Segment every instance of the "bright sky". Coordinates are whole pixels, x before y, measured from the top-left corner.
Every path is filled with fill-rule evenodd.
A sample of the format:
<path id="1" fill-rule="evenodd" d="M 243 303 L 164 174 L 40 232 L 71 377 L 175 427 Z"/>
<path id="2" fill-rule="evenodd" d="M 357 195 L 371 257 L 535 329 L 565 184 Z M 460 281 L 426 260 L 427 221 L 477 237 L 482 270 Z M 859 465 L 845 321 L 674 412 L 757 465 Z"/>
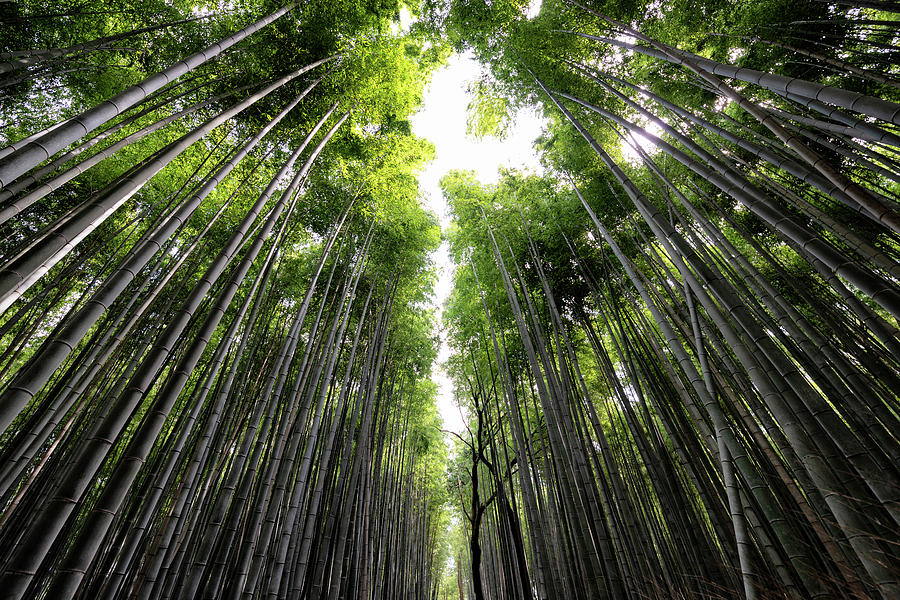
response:
<path id="1" fill-rule="evenodd" d="M 436 73 L 426 90 L 423 107 L 412 119 L 413 133 L 428 139 L 436 146 L 436 157 L 419 176 L 420 184 L 426 195 L 426 206 L 437 215 L 443 228 L 449 224 L 448 208 L 438 185 L 439 180 L 450 170 L 463 169 L 475 171 L 479 180 L 485 183 L 495 183 L 498 179 L 498 168 L 503 166 L 540 172 L 541 168 L 532 143 L 542 131 L 542 120 L 534 110 L 524 110 L 515 116 L 508 137 L 503 140 L 492 138 L 476 140 L 466 136 L 466 108 L 472 98 L 467 91 L 469 84 L 479 78 L 482 68 L 469 54 L 451 56 L 448 65 Z M 434 379 L 438 386 L 438 406 L 446 429 L 457 432 L 464 431 L 463 417 L 453 398 L 452 386 L 443 365 L 449 355 L 445 332 L 441 331 L 441 347 Z M 435 302 L 440 315 L 452 287 L 453 266 L 445 243 L 435 254 L 435 260 L 439 268 Z"/>

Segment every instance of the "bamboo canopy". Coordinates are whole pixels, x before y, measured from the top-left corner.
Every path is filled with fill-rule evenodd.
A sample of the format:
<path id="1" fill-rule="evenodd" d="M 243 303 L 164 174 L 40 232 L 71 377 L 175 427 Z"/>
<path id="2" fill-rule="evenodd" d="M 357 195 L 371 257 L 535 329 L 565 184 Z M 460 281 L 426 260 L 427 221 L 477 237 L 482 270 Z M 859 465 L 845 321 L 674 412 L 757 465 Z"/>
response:
<path id="1" fill-rule="evenodd" d="M 826 0 L 682 3 L 591 0 L 295 3 L 105 0 L 95 5 L 24 0 L 0 4 L 0 589 L 8 598 L 597 599 L 880 599 L 900 598 L 900 19 L 897 2 Z M 427 80 L 453 50 L 470 52 L 486 69 L 470 89 L 470 129 L 478 135 L 502 135 L 523 107 L 537 107 L 543 119 L 540 172 L 504 170 L 496 184 L 481 184 L 471 172 L 450 171 L 440 183 L 453 223 L 442 232 L 416 177 L 435 149 L 410 129 Z M 434 381 L 443 330 L 454 399 L 467 418 L 463 432 L 443 432 Z M 433 255 L 444 240 L 455 263 L 453 290 L 442 312 L 431 306 L 437 273 Z"/>

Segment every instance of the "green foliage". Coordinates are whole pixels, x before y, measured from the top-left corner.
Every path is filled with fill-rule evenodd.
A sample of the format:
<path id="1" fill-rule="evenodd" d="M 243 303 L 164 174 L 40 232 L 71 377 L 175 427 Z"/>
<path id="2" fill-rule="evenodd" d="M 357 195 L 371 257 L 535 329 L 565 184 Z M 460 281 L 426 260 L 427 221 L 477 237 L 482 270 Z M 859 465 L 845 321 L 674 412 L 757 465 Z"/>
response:
<path id="1" fill-rule="evenodd" d="M 472 97 L 467 107 L 467 134 L 477 139 L 488 137 L 505 138 L 510 126 L 511 114 L 509 100 L 496 92 L 490 82 L 483 78 L 469 86 L 468 92 Z"/>
<path id="2" fill-rule="evenodd" d="M 796 56 L 836 48 L 866 64 L 890 63 L 897 53 L 890 33 L 853 29 L 848 14 L 889 18 L 878 11 L 852 12 L 823 2 L 596 0 L 587 9 L 573 2 L 546 0 L 538 17 L 527 18 L 528 0 L 343 0 L 301 3 L 286 16 L 164 90 L 160 102 L 126 111 L 97 130 L 105 139 L 79 153 L 82 160 L 176 112 L 215 97 L 213 101 L 120 150 L 0 227 L 0 254 L 11 257 L 164 149 L 233 103 L 305 64 L 331 56 L 336 60 L 278 89 L 183 152 L 122 205 L 0 319 L 0 381 L 7 384 L 63 319 L 74 313 L 135 245 L 242 144 L 317 77 L 324 80 L 209 196 L 161 249 L 158 261 L 144 270 L 90 335 L 103 331 L 121 312 L 148 302 L 125 342 L 109 364 L 109 374 L 124 373 L 127 359 L 137 360 L 194 286 L 285 160 L 331 106 L 349 118 L 323 151 L 302 187 L 281 240 L 266 297 L 264 322 L 246 332 L 254 367 L 271 365 L 270 348 L 279 348 L 299 304 L 311 293 L 311 313 L 332 314 L 348 275 L 359 263 L 361 276 L 348 305 L 347 330 L 371 333 L 387 314 L 384 372 L 375 395 L 389 461 L 375 476 L 394 477 L 406 501 L 422 502 L 428 538 L 452 528 L 430 558 L 440 597 L 452 596 L 467 534 L 460 515 L 472 500 L 475 465 L 488 489 L 516 489 L 509 414 L 518 413 L 536 483 L 545 484 L 560 476 L 550 439 L 557 430 L 537 383 L 564 374 L 580 384 L 552 394 L 580 420 L 564 434 L 583 441 L 586 456 L 602 446 L 603 462 L 578 467 L 600 480 L 623 467 L 631 480 L 615 490 L 644 513 L 633 522 L 654 531 L 650 547 L 674 560 L 679 541 L 655 536 L 679 529 L 665 512 L 673 498 L 697 503 L 696 529 L 708 529 L 722 503 L 714 455 L 664 471 L 691 450 L 698 425 L 681 414 L 689 380 L 668 363 L 659 327 L 622 267 L 632 263 L 676 324 L 689 349 L 692 341 L 680 295 L 687 276 L 600 158 L 534 82 L 576 96 L 644 127 L 650 120 L 628 102 L 642 97 L 634 88 L 609 89 L 618 76 L 745 136 L 773 141 L 761 125 L 682 68 L 620 47 L 634 41 L 592 10 L 637 27 L 661 42 L 720 61 L 897 98 L 896 90 Z M 280 7 L 274 0 L 251 0 L 234 4 L 184 0 L 54 3 L 52 9 L 32 0 L 0 4 L 0 52 L 37 52 L 119 35 L 115 41 L 22 69 L 0 88 L 1 146 L 70 117 Z M 762 353 L 785 350 L 785 363 L 813 381 L 811 363 L 779 329 L 784 323 L 733 268 L 723 244 L 694 225 L 693 206 L 816 331 L 826 332 L 846 308 L 808 261 L 741 204 L 673 158 L 648 150 L 661 174 L 681 186 L 678 199 L 628 148 L 619 124 L 579 108 L 578 118 L 646 198 L 646 208 L 668 216 L 671 229 L 742 294 L 774 342 Z M 549 126 L 537 143 L 547 176 L 506 171 L 496 185 L 481 185 L 470 172 L 451 172 L 440 182 L 454 219 L 445 236 L 458 267 L 444 319 L 454 354 L 448 362 L 457 398 L 468 414 L 470 430 L 449 453 L 440 429 L 432 371 L 439 343 L 436 316 L 430 306 L 436 274 L 431 256 L 443 239 L 437 218 L 423 208 L 416 176 L 435 153 L 432 144 L 411 134 L 410 118 L 421 102 L 424 84 L 452 50 L 471 50 L 491 71 L 472 86 L 467 132 L 475 138 L 506 136 L 517 108 L 539 102 Z M 778 194 L 770 168 L 745 147 L 725 147 L 699 136 L 691 154 L 725 153 L 784 211 L 836 247 L 853 246 Z M 798 182 L 781 177 L 776 185 L 812 200 L 825 213 L 893 258 L 898 255 L 897 237 Z M 94 502 L 174 369 L 171 359 L 137 406 L 87 499 Z M 161 457 L 175 435 L 225 333 L 220 325 L 189 378 L 154 448 Z M 746 396 L 727 418 L 741 417 L 740 444 L 757 430 L 772 434 L 774 451 L 794 460 L 775 434 L 782 423 L 742 416 L 767 400 L 731 373 Z M 886 354 L 850 324 L 851 342 L 834 353 L 862 364 Z M 340 283 L 330 291 L 308 288 L 330 236 L 346 213 L 338 244 L 323 265 Z M 898 188 L 826 148 L 823 152 L 861 183 L 894 196 Z M 224 283 L 217 283 L 171 354 L 184 354 Z M 817 418 L 838 404 L 829 375 L 810 384 L 809 398 L 825 401 Z M 615 259 L 572 187 L 577 187 L 626 257 Z M 739 84 L 742 93 L 759 105 L 788 108 L 790 103 L 773 92 Z M 814 38 L 799 38 L 784 24 L 797 19 L 829 19 Z M 105 373 L 86 398 L 98 406 L 114 394 L 116 378 Z M 741 365 L 726 345 L 716 337 L 717 377 Z M 138 285 L 174 274 L 156 299 Z M 874 316 L 887 314 L 869 296 L 850 288 Z M 336 424 L 346 417 L 354 436 L 363 428 L 357 415 L 328 415 Z M 419 18 L 406 32 L 400 31 L 401 9 Z M 340 345 L 339 372 L 357 368 Z M 283 197 L 282 181 L 255 227 Z M 548 354 L 539 362 L 526 354 L 526 341 Z M 528 306 L 524 326 L 509 296 Z M 527 512 L 518 505 L 510 518 L 514 531 Z M 187 22 L 133 35 L 136 29 L 183 20 Z M 834 421 L 852 423 L 859 416 L 849 409 Z M 237 302 L 226 307 L 224 324 L 236 318 Z M 361 299 L 370 294 L 378 308 L 364 312 Z M 247 280 L 239 284 L 237 300 L 249 295 Z M 753 446 L 752 462 L 768 459 Z M 805 289 L 823 290 L 823 296 L 805 297 Z M 717 499 L 702 507 L 701 493 Z M 873 423 L 887 422 L 885 407 Z M 544 486 L 547 499 L 560 490 Z M 56 439 L 41 449 L 52 454 Z"/>

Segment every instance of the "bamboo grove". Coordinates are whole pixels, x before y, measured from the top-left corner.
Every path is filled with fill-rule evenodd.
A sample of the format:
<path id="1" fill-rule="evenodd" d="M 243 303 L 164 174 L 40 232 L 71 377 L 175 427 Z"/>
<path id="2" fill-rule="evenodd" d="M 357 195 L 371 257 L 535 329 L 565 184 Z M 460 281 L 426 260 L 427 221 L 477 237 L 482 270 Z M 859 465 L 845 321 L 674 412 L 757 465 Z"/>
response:
<path id="1" fill-rule="evenodd" d="M 67 1 L 0 3 L 0 589 L 11 598 L 676 598 L 827 598 L 892 600 L 900 595 L 900 131 L 900 5 L 886 0 L 711 0 L 704 2 L 549 0 L 304 2 Z M 454 221 L 444 235 L 458 267 L 443 321 L 454 353 L 447 363 L 468 421 L 448 458 L 430 376 L 438 345 L 431 298 L 440 233 L 436 217 L 422 208 L 416 173 L 434 152 L 409 126 L 427 78 L 452 50 L 469 50 L 490 70 L 474 87 L 472 130 L 499 135 L 522 106 L 540 106 L 547 124 L 539 141 L 543 173 L 506 171 L 495 186 L 454 171 L 441 181 Z M 401 28 L 401 8 L 415 19 Z"/>
<path id="2" fill-rule="evenodd" d="M 4 118 L 0 187 L 2 202 L 2 405 L 0 541 L 4 598 L 430 597 L 439 558 L 442 455 L 429 372 L 435 349 L 432 316 L 421 309 L 430 292 L 430 253 L 440 238 L 436 220 L 420 207 L 414 173 L 432 153 L 429 144 L 410 135 L 406 118 L 417 104 L 422 81 L 443 51 L 422 37 L 379 34 L 395 17 L 359 6 L 242 4 L 229 10 L 188 3 L 3 3 L 0 97 Z"/>
<path id="3" fill-rule="evenodd" d="M 476 116 L 498 129 L 513 107 L 539 103 L 549 124 L 539 142 L 546 174 L 506 172 L 497 185 L 485 186 L 461 171 L 441 182 L 455 219 L 449 240 L 459 270 L 448 310 L 456 394 L 469 409 L 468 431 L 459 437 L 448 480 L 460 506 L 460 559 L 472 575 L 464 585 L 470 598 L 894 598 L 900 595 L 900 545 L 898 443 L 900 184 L 897 4 L 888 2 L 754 2 L 662 3 L 547 0 L 535 18 L 528 18 L 521 2 L 455 2 L 447 11 L 449 38 L 491 66 Z"/>

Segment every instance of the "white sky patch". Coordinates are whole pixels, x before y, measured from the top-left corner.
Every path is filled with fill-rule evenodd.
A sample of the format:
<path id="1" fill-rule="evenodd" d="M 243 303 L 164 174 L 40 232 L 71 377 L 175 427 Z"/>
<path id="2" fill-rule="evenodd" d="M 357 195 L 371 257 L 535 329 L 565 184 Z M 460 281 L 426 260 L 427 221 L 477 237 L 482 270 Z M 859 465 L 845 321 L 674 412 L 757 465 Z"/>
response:
<path id="1" fill-rule="evenodd" d="M 401 29 L 405 32 L 408 31 L 413 20 L 410 12 L 406 6 L 401 7 L 399 12 Z"/>
<path id="2" fill-rule="evenodd" d="M 472 98 L 467 91 L 470 83 L 478 79 L 482 72 L 482 66 L 469 54 L 451 55 L 447 66 L 436 72 L 426 90 L 422 108 L 411 120 L 413 133 L 430 140 L 436 147 L 436 157 L 419 176 L 419 182 L 425 195 L 425 206 L 439 217 L 442 228 L 450 223 L 448 207 L 439 187 L 439 181 L 450 169 L 474 170 L 481 183 L 496 183 L 499 178 L 499 167 L 503 166 L 538 172 L 542 170 L 532 142 L 542 132 L 543 120 L 534 109 L 520 111 L 514 118 L 507 137 L 502 141 L 495 138 L 474 139 L 466 136 L 467 107 Z M 446 429 L 459 433 L 465 430 L 463 416 L 453 397 L 453 387 L 443 365 L 450 355 L 446 332 L 442 330 L 438 362 L 433 377 L 438 387 L 438 407 Z M 439 317 L 451 290 L 454 266 L 450 258 L 448 246 L 444 242 L 433 257 L 438 268 L 438 280 L 435 287 L 435 302 Z"/>
<path id="3" fill-rule="evenodd" d="M 541 170 L 538 158 L 532 147 L 533 140 L 541 133 L 543 120 L 534 109 L 523 110 L 513 117 L 509 133 L 503 141 L 489 136 L 479 141 L 466 136 L 466 108 L 472 98 L 467 91 L 468 85 L 478 79 L 483 69 L 469 53 L 451 56 L 447 66 L 435 73 L 426 91 L 422 108 L 411 120 L 414 133 L 431 141 L 436 146 L 436 158 L 420 176 L 420 183 L 425 191 L 440 197 L 438 182 L 448 171 L 453 169 L 474 170 L 481 183 L 496 183 L 499 178 L 498 167 L 503 166 L 522 169 Z M 429 206 L 438 214 L 443 226 L 449 223 L 442 197 L 437 203 Z"/>
<path id="4" fill-rule="evenodd" d="M 638 165 L 642 163 L 640 155 L 636 149 L 631 146 L 630 138 L 621 142 L 620 147 L 623 158 L 633 165 Z M 657 147 L 655 143 L 638 133 L 633 133 L 633 138 L 637 143 L 647 154 L 651 156 L 657 152 Z M 655 123 L 651 122 L 642 122 L 642 126 L 650 134 L 660 138 L 663 134 L 663 129 Z"/>
<path id="5" fill-rule="evenodd" d="M 745 48 L 735 47 L 737 48 L 732 48 L 729 52 L 729 61 L 732 63 L 736 63 L 739 59 L 743 57 L 746 52 Z"/>
<path id="6" fill-rule="evenodd" d="M 526 18 L 531 19 L 535 18 L 539 13 L 542 6 L 542 0 L 531 0 L 531 1 L 526 11 Z"/>
<path id="7" fill-rule="evenodd" d="M 664 2 L 661 0 L 653 0 L 646 8 L 645 14 L 646 18 L 650 18 L 661 19 L 665 17 L 663 10 L 664 6 Z"/>
<path id="8" fill-rule="evenodd" d="M 404 6 L 399 9 L 399 22 L 395 21 L 390 23 L 390 32 L 394 35 L 404 34 L 408 32 L 413 20 L 412 16 L 407 7 Z"/>

